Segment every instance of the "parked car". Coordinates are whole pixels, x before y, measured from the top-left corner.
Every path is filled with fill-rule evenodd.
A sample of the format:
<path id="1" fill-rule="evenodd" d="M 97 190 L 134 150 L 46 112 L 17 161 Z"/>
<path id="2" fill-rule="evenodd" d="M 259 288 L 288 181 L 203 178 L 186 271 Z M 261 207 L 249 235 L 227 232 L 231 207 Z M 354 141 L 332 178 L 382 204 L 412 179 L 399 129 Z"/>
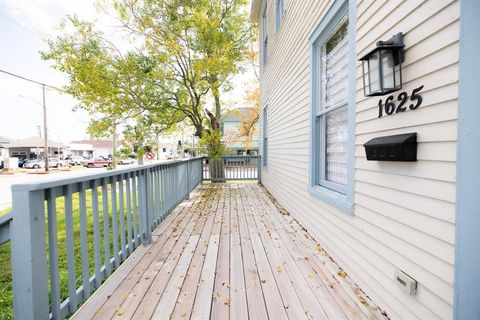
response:
<path id="1" fill-rule="evenodd" d="M 122 165 L 135 164 L 135 159 L 129 158 L 125 159 L 120 159 L 118 162 L 119 165 Z"/>
<path id="2" fill-rule="evenodd" d="M 21 168 L 23 168 L 26 162 L 27 163 L 29 160 L 26 158 L 22 159 L 19 159 L 18 163 L 18 167 Z"/>
<path id="3" fill-rule="evenodd" d="M 23 166 L 25 168 L 29 169 L 33 169 L 44 168 L 45 164 L 44 159 L 33 159 L 35 160 L 30 160 L 26 162 Z M 57 168 L 65 167 L 70 166 L 68 162 L 61 160 L 57 158 L 49 158 L 49 167 L 52 168 L 52 167 Z"/>
<path id="4" fill-rule="evenodd" d="M 97 167 L 106 167 L 112 164 L 112 160 L 98 157 L 100 158 L 94 158 L 86 160 L 83 162 L 83 166 L 90 168 Z"/>
<path id="5" fill-rule="evenodd" d="M 85 160 L 85 158 L 80 156 L 73 156 L 66 159 L 71 166 L 75 166 L 82 165 Z"/>

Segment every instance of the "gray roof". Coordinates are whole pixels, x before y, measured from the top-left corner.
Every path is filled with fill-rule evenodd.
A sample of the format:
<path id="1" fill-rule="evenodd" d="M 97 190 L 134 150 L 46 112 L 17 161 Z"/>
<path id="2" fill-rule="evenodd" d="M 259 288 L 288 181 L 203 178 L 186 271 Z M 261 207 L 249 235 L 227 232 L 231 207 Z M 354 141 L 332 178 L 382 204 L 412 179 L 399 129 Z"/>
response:
<path id="1" fill-rule="evenodd" d="M 10 142 L 9 147 L 10 148 L 23 148 L 40 147 L 44 146 L 44 139 L 45 138 L 36 136 L 37 137 L 32 137 L 24 139 L 15 140 Z M 63 144 L 63 143 L 50 140 L 48 140 L 49 149 L 50 148 L 67 148 L 67 145 Z"/>
<path id="2" fill-rule="evenodd" d="M 244 107 L 240 107 L 227 112 L 223 117 L 222 120 L 222 122 L 242 122 L 243 118 L 251 109 L 251 108 Z"/>
<path id="3" fill-rule="evenodd" d="M 9 144 L 11 140 L 5 137 L 0 136 L 0 144 Z"/>

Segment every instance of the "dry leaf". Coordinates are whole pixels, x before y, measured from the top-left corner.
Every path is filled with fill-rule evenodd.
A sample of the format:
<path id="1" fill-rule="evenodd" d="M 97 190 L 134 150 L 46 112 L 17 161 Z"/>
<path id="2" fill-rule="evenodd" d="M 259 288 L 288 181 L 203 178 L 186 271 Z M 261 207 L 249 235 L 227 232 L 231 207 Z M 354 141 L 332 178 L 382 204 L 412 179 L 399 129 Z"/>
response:
<path id="1" fill-rule="evenodd" d="M 346 277 L 346 273 L 342 270 L 341 270 L 336 274 L 344 278 Z"/>
<path id="2" fill-rule="evenodd" d="M 277 272 L 282 272 L 282 269 L 279 265 L 277 268 Z"/>
<path id="3" fill-rule="evenodd" d="M 308 277 L 311 281 L 312 280 L 315 278 L 312 274 L 309 274 Z"/>
<path id="4" fill-rule="evenodd" d="M 117 306 L 115 307 L 116 311 L 116 313 L 119 317 L 120 316 L 124 315 L 124 311 L 121 307 Z"/>
<path id="5" fill-rule="evenodd" d="M 261 283 L 266 283 L 266 281 L 267 280 L 263 279 L 262 278 Z"/>
<path id="6" fill-rule="evenodd" d="M 229 298 L 227 298 L 224 302 L 225 305 L 230 305 L 231 299 Z"/>

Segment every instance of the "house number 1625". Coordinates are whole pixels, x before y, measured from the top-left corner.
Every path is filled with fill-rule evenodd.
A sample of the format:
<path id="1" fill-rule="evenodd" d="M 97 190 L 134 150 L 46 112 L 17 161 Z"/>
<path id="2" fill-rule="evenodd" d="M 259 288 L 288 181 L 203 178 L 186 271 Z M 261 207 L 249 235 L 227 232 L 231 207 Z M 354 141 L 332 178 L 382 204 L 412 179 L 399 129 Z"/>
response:
<path id="1" fill-rule="evenodd" d="M 406 112 L 407 108 L 406 104 L 408 99 L 408 95 L 406 92 L 402 92 L 398 95 L 397 99 L 399 102 L 398 106 L 395 104 L 393 95 L 388 96 L 385 100 L 385 105 L 382 99 L 379 100 L 378 105 L 379 113 L 378 118 L 383 117 L 383 111 L 387 115 L 391 115 L 394 113 Z M 423 85 L 419 87 L 414 89 L 413 90 L 409 99 L 413 103 L 408 106 L 409 109 L 412 110 L 419 108 L 423 101 L 422 96 L 418 94 L 424 87 Z"/>

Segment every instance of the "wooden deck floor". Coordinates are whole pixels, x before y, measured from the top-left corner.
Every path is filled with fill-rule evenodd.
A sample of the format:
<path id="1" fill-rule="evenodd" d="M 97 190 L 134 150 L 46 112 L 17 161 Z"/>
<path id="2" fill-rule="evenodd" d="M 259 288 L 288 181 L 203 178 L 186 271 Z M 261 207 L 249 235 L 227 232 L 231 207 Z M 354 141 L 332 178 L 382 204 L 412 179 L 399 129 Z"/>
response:
<path id="1" fill-rule="evenodd" d="M 82 307 L 72 318 L 82 319 L 260 319 L 381 319 L 386 317 L 339 267 L 322 247 L 283 209 L 274 202 L 264 188 L 257 184 L 208 184 L 197 188 L 189 201 L 184 202 L 155 230 L 153 244 L 139 247 Z"/>

